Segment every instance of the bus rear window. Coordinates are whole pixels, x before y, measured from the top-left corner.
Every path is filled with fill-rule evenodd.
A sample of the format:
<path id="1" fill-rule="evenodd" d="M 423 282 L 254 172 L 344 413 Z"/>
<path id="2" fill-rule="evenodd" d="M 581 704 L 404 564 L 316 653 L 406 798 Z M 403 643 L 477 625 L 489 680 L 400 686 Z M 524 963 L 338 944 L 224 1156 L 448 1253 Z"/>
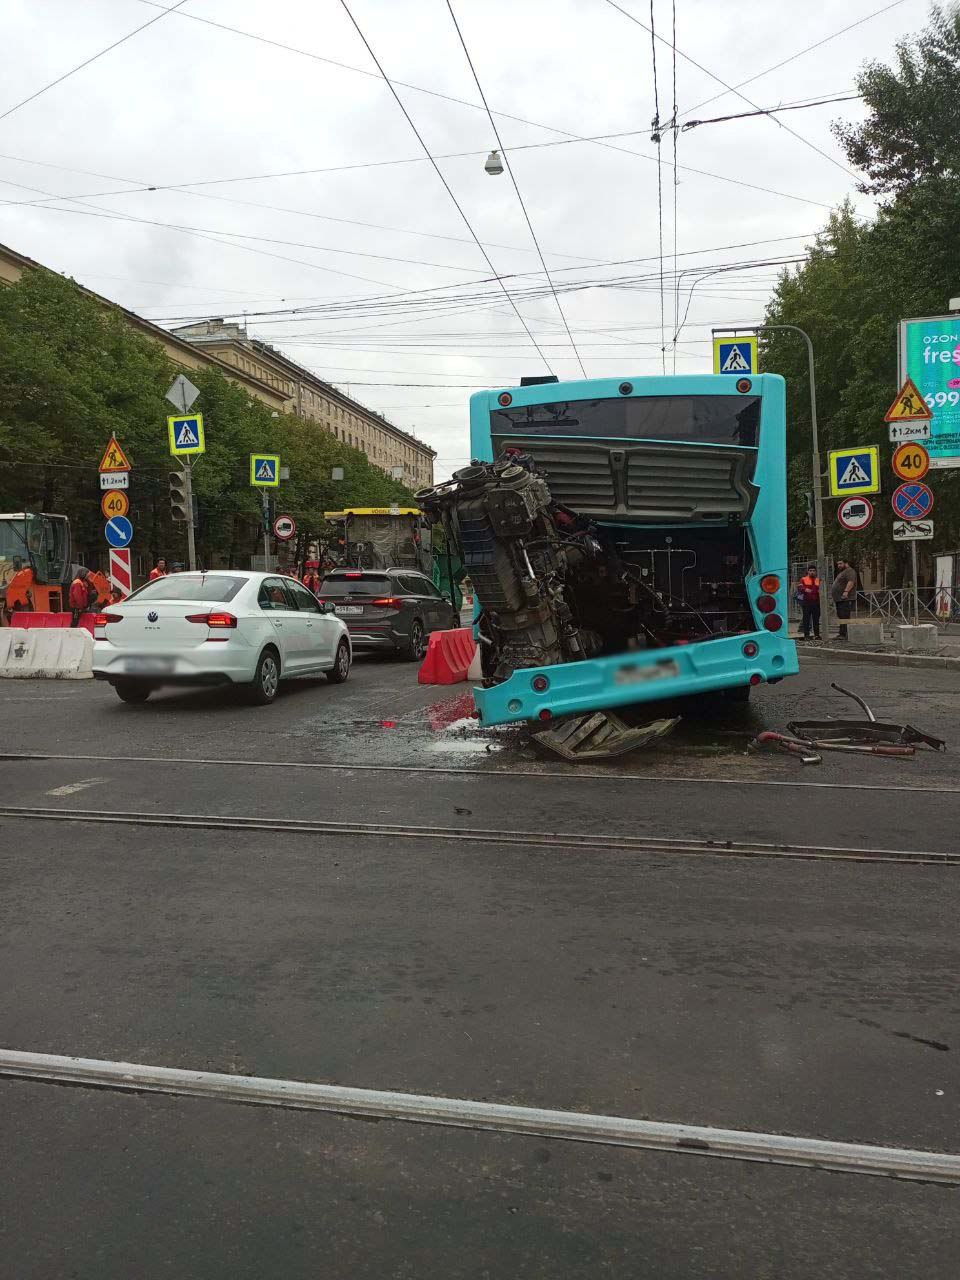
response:
<path id="1" fill-rule="evenodd" d="M 761 397 L 703 395 L 699 396 L 657 396 L 560 402 L 493 410 L 490 415 L 492 435 L 496 438 L 519 435 L 596 437 L 607 439 L 650 440 L 758 447 Z"/>

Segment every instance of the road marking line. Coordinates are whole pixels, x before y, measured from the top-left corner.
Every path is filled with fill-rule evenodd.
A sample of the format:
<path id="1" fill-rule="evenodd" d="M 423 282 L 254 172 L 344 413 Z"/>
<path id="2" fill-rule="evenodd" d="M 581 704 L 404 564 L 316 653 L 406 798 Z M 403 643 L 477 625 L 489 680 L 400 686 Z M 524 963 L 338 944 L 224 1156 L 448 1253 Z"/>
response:
<path id="1" fill-rule="evenodd" d="M 95 777 L 63 785 L 45 792 L 45 795 L 59 797 L 69 796 L 93 786 L 105 783 L 108 779 L 100 777 Z"/>
<path id="2" fill-rule="evenodd" d="M 507 776 L 511 778 L 559 778 L 565 781 L 596 780 L 624 783 L 648 782 L 657 784 L 702 785 L 731 785 L 739 787 L 788 787 L 879 792 L 931 793 L 939 796 L 960 794 L 960 787 L 816 782 L 785 779 L 705 778 L 579 771 L 572 768 L 570 772 L 509 769 L 494 769 L 481 772 L 467 767 L 433 767 L 367 764 L 207 758 L 45 754 L 41 753 L 0 753 L 0 761 L 23 762 L 52 760 L 94 762 L 198 765 L 233 767 L 294 769 L 357 772 L 382 772 L 466 776 L 476 779 Z"/>
<path id="3" fill-rule="evenodd" d="M 196 1097 L 229 1102 L 325 1112 L 594 1143 L 949 1184 L 960 1184 L 960 1155 L 896 1148 L 538 1108 L 269 1078 L 225 1074 L 12 1050 L 0 1050 L 0 1075 L 43 1082 Z"/>

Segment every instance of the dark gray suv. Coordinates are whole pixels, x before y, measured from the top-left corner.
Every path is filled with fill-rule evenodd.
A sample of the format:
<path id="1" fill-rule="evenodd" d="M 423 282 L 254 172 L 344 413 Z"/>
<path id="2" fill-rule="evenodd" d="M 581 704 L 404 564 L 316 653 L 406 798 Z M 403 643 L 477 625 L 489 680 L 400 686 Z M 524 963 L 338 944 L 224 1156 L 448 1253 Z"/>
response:
<path id="1" fill-rule="evenodd" d="M 449 600 L 445 599 L 431 580 L 415 570 L 398 568 L 381 570 L 336 569 L 324 577 L 319 593 L 320 600 L 331 604 L 347 626 L 354 652 L 379 651 L 398 654 L 409 661 L 420 661 L 425 654 L 429 633 L 459 627 L 460 620 Z"/>

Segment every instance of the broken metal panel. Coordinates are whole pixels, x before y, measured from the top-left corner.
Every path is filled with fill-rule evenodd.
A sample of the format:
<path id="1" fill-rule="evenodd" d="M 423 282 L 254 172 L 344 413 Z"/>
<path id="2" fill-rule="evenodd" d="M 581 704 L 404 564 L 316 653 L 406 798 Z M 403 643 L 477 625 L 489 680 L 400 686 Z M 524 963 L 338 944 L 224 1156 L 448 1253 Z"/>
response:
<path id="1" fill-rule="evenodd" d="M 657 720 L 642 726 L 631 727 L 612 712 L 600 711 L 577 717 L 572 717 L 535 732 L 532 741 L 570 761 L 598 761 L 622 756 L 670 733 L 679 722 L 679 717 Z"/>

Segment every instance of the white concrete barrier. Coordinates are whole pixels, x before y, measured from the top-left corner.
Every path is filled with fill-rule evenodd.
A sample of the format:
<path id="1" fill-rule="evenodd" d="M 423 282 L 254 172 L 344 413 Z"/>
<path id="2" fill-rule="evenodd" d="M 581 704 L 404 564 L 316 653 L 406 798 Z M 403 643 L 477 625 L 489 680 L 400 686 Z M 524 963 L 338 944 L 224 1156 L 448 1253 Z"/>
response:
<path id="1" fill-rule="evenodd" d="M 92 678 L 93 637 L 84 629 L 62 628 L 41 629 L 1 628 L 0 633 L 0 678 L 28 678 L 81 679 Z"/>
<path id="2" fill-rule="evenodd" d="M 935 624 L 921 624 L 916 626 L 900 626 L 896 627 L 898 648 L 902 651 L 913 651 L 936 652 L 939 647 L 939 636 L 938 629 Z"/>

